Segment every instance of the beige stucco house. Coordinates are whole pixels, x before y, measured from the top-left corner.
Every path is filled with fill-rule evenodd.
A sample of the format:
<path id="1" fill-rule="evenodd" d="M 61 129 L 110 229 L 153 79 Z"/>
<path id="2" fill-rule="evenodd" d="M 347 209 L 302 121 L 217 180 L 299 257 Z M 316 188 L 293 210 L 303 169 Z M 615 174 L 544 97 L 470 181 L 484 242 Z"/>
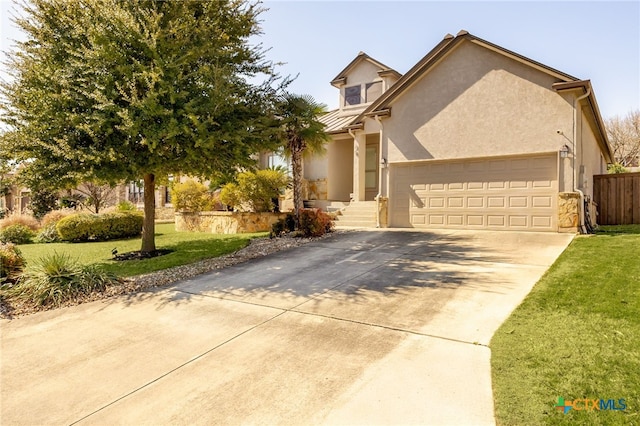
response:
<path id="1" fill-rule="evenodd" d="M 327 147 L 326 155 L 307 158 L 304 165 L 304 175 L 309 184 L 309 196 L 319 207 L 344 209 L 343 223 L 397 227 L 547 231 L 578 231 L 584 219 L 583 199 L 590 203 L 593 174 L 604 174 L 613 157 L 590 81 L 576 78 L 462 31 L 455 36 L 448 35 L 411 69 L 403 75 L 363 53 L 358 54 L 330 83 L 339 90 L 340 107 L 322 117 L 333 140 Z"/>

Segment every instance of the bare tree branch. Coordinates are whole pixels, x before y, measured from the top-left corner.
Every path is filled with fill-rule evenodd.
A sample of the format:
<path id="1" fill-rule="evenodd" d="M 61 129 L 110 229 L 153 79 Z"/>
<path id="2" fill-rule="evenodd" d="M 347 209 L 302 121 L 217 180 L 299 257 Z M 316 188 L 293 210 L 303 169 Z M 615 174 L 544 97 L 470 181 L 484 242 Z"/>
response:
<path id="1" fill-rule="evenodd" d="M 639 166 L 640 154 L 640 110 L 630 111 L 624 118 L 617 116 L 606 120 L 607 131 L 610 144 L 613 150 L 614 157 L 616 162 L 625 167 L 635 167 Z"/>

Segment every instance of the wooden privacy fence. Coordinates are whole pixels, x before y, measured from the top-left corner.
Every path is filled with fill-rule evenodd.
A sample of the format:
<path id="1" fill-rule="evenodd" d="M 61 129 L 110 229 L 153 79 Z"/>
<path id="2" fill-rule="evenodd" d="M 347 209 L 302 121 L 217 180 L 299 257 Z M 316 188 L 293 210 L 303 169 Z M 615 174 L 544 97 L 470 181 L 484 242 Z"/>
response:
<path id="1" fill-rule="evenodd" d="M 623 173 L 621 174 L 594 175 L 594 201 L 598 206 L 598 210 L 599 214 L 597 222 L 601 225 L 611 225 L 640 224 L 640 173 Z"/>

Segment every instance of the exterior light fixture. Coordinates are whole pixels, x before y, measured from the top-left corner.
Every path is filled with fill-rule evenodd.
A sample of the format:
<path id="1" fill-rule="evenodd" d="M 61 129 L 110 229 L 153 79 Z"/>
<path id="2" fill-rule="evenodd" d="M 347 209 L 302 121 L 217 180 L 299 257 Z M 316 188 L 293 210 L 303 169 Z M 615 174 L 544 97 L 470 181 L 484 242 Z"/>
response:
<path id="1" fill-rule="evenodd" d="M 565 144 L 566 145 L 563 145 L 559 152 L 560 152 L 560 157 L 562 158 L 566 158 L 569 156 L 570 150 L 569 146 Z"/>
<path id="2" fill-rule="evenodd" d="M 387 160 L 384 158 L 383 157 L 380 163 L 381 167 L 382 168 L 386 168 L 387 166 Z"/>

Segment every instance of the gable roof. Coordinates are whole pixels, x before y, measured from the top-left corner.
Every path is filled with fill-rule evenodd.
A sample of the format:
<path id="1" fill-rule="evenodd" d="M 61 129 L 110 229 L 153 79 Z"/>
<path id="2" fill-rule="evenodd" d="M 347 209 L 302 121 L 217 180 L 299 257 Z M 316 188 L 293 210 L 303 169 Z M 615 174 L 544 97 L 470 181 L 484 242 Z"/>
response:
<path id="1" fill-rule="evenodd" d="M 552 76 L 560 81 L 552 86 L 555 91 L 578 90 L 582 89 L 584 93 L 589 94 L 586 98 L 587 114 L 594 127 L 598 143 L 607 161 L 612 161 L 613 157 L 602 118 L 589 80 L 582 80 L 502 47 L 475 36 L 462 29 L 456 36 L 448 34 L 429 52 L 391 87 L 349 123 L 343 124 L 341 132 L 345 132 L 350 128 L 357 128 L 362 127 L 365 117 L 390 116 L 390 104 L 405 92 L 443 57 L 463 42 L 468 41 L 484 47 Z M 339 133 L 341 130 L 335 129 L 333 133 Z"/>
<path id="2" fill-rule="evenodd" d="M 462 30 L 455 36 L 447 34 L 441 42 L 437 45 L 404 75 L 389 90 L 384 93 L 356 118 L 352 124 L 358 123 L 366 116 L 373 116 L 378 111 L 383 111 L 388 109 L 391 102 L 401 95 L 416 81 L 442 58 L 449 52 L 466 40 L 477 44 L 515 60 L 530 66 L 555 77 L 562 81 L 577 81 L 577 78 L 545 65 L 499 46 L 475 36 L 464 30 Z"/>
<path id="3" fill-rule="evenodd" d="M 374 59 L 365 53 L 361 51 L 330 83 L 335 87 L 339 87 L 344 84 L 346 84 L 347 74 L 354 68 L 363 61 L 367 61 L 379 68 L 378 74 L 382 76 L 390 74 L 400 78 L 403 76 L 398 72 L 384 64 Z"/>

